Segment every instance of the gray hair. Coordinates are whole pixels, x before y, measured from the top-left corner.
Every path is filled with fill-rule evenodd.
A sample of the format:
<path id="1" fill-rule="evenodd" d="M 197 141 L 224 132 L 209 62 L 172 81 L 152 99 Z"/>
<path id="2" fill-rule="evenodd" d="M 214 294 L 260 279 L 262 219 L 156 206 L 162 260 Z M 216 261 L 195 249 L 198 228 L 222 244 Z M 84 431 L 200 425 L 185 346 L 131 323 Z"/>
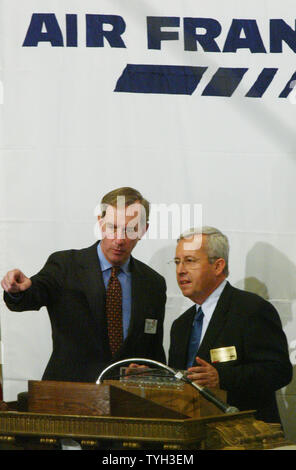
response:
<path id="1" fill-rule="evenodd" d="M 201 234 L 206 235 L 207 243 L 205 248 L 207 253 L 209 262 L 212 264 L 216 259 L 220 258 L 224 259 L 225 263 L 225 267 L 223 272 L 227 277 L 229 274 L 229 267 L 228 263 L 229 253 L 229 242 L 227 237 L 222 232 L 217 229 L 213 227 L 207 226 L 203 226 L 200 228 L 192 228 L 187 231 L 182 233 L 179 238 L 178 242 L 183 239 L 189 238 L 195 235 Z"/>

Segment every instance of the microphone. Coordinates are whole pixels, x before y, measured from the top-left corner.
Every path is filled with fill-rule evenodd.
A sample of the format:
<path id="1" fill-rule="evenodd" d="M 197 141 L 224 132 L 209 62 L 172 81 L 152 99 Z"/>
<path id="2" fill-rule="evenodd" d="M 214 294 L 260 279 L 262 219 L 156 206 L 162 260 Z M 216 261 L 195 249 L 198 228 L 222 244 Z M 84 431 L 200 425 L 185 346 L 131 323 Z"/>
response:
<path id="1" fill-rule="evenodd" d="M 177 371 L 157 361 L 149 359 L 139 358 L 131 358 L 129 359 L 124 359 L 110 365 L 102 371 L 97 380 L 95 384 L 100 384 L 103 380 L 103 376 L 111 369 L 120 365 L 128 363 L 133 363 L 143 362 L 151 365 L 152 364 L 164 369 L 170 372 L 174 377 L 187 383 L 196 389 L 202 396 L 215 405 L 226 414 L 236 413 L 240 411 L 236 408 L 222 401 L 217 397 L 208 389 L 206 387 L 202 387 L 192 381 L 186 377 L 181 371 Z M 141 372 L 145 372 L 145 368 Z"/>
<path id="2" fill-rule="evenodd" d="M 181 373 L 182 377 L 181 380 L 189 384 L 193 387 L 198 390 L 201 395 L 209 401 L 216 405 L 219 409 L 228 414 L 233 413 L 239 412 L 239 410 L 235 407 L 223 402 L 211 392 L 208 388 L 200 386 L 189 379 Z M 175 376 L 179 375 L 177 373 Z"/>

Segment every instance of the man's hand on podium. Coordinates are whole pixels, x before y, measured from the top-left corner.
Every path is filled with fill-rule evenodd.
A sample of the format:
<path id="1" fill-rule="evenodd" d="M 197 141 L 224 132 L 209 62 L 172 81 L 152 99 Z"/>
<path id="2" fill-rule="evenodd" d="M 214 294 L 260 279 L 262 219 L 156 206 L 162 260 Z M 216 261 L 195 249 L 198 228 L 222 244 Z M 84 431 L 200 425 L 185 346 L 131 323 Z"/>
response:
<path id="1" fill-rule="evenodd" d="M 201 365 L 189 368 L 187 374 L 187 378 L 201 386 L 211 388 L 219 388 L 219 376 L 218 372 L 215 367 L 198 357 L 196 357 L 196 362 Z"/>
<path id="2" fill-rule="evenodd" d="M 4 277 L 1 282 L 1 285 L 4 290 L 8 293 L 13 294 L 20 293 L 26 290 L 31 287 L 32 283 L 32 281 L 27 277 L 18 269 L 14 269 L 14 270 L 9 271 Z"/>
<path id="3" fill-rule="evenodd" d="M 0 400 L 0 411 L 6 411 L 10 408 L 8 406 L 4 401 Z"/>
<path id="4" fill-rule="evenodd" d="M 148 366 L 138 364 L 134 363 L 131 363 L 127 368 L 125 371 L 125 375 L 127 376 L 129 375 L 133 375 L 134 372 L 138 373 L 136 374 L 140 373 L 141 370 L 141 368 L 144 373 L 146 368 L 147 370 L 148 368 Z"/>

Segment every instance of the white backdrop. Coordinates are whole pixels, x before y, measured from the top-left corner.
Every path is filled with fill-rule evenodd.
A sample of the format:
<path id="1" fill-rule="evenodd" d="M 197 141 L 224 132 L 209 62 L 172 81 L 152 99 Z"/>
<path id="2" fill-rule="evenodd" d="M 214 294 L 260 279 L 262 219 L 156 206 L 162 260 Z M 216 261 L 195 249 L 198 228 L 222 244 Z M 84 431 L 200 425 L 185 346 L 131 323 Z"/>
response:
<path id="1" fill-rule="evenodd" d="M 251 0 L 247 2 L 212 0 L 201 2 L 193 0 L 39 0 L 0 0 L 0 57 L 1 103 L 0 218 L 0 275 L 17 266 L 30 276 L 39 270 L 51 252 L 62 249 L 86 247 L 94 242 L 94 210 L 103 194 L 119 186 L 131 186 L 138 189 L 154 204 L 202 204 L 204 224 L 217 226 L 228 235 L 231 247 L 229 281 L 237 286 L 256 292 L 270 300 L 278 308 L 288 339 L 292 363 L 296 365 L 296 219 L 294 215 L 296 170 L 295 107 L 293 93 L 279 97 L 295 72 L 295 6 L 293 0 Z M 51 351 L 50 327 L 46 310 L 16 314 L 8 311 L 1 299 L 1 338 L 3 347 L 4 389 L 5 399 L 14 400 L 18 392 L 26 390 L 28 379 L 40 379 Z M 140 79 L 136 90 L 125 84 L 123 91 L 114 91 L 128 64 L 161 66 L 205 67 L 204 73 L 192 94 L 174 94 L 170 84 L 146 94 Z M 168 287 L 168 297 L 165 330 L 165 346 L 167 351 L 169 329 L 172 322 L 190 303 L 180 295 L 171 266 L 167 264 L 174 254 L 175 240 L 152 240 L 148 237 L 136 246 L 134 254 L 166 276 Z M 91 47 L 86 38 L 86 15 L 116 15 L 124 20 L 125 30 L 120 37 L 126 47 L 113 47 L 105 37 L 101 46 Z M 183 17 L 215 20 L 210 24 L 221 25 L 221 32 L 214 40 L 220 52 L 206 51 L 199 42 L 196 50 L 185 50 Z M 178 37 L 160 41 L 160 49 L 151 49 L 147 40 L 147 17 L 179 17 L 179 26 L 163 27 L 160 32 L 178 32 Z M 296 405 L 296 381 L 278 393 L 281 414 L 288 437 L 296 442 L 294 418 Z M 232 91 L 221 90 L 216 93 L 230 96 L 210 96 L 207 90 L 222 67 L 229 72 L 227 84 L 234 78 L 233 69 L 246 69 Z M 246 96 L 263 72 L 273 69 L 273 79 L 257 89 L 257 97 Z M 47 14 L 37 36 L 28 32 L 33 14 Z M 69 41 L 75 41 L 74 29 L 66 31 L 66 13 L 77 23 L 77 47 L 69 47 Z M 232 32 L 233 52 L 222 52 Z M 270 20 L 279 20 L 270 37 Z M 234 19 L 240 23 L 239 34 L 232 25 Z M 58 41 L 55 45 L 38 37 Z M 37 41 L 35 45 L 23 45 L 26 37 L 28 43 Z M 54 32 L 48 18 L 54 19 Z"/>

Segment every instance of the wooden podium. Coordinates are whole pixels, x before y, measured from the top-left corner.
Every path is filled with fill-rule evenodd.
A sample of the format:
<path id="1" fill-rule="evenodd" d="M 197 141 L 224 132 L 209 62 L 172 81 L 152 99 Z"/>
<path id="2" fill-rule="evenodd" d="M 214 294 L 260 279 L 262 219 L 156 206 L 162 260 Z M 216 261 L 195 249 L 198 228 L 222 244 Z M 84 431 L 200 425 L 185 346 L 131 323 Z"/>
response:
<path id="1" fill-rule="evenodd" d="M 20 408 L 19 403 L 9 404 L 9 410 L 0 412 L 0 443 L 12 448 L 29 449 L 59 449 L 61 439 L 71 438 L 80 444 L 83 449 L 109 449 L 111 440 L 113 449 L 154 449 L 175 450 L 228 449 L 232 450 L 267 449 L 287 445 L 280 426 L 255 420 L 253 411 L 225 414 L 203 398 L 198 392 L 189 385 L 183 383 L 179 386 L 135 383 L 108 380 L 101 384 L 43 381 L 28 381 L 27 405 Z M 220 390 L 215 390 L 217 397 L 225 401 L 225 393 Z"/>

